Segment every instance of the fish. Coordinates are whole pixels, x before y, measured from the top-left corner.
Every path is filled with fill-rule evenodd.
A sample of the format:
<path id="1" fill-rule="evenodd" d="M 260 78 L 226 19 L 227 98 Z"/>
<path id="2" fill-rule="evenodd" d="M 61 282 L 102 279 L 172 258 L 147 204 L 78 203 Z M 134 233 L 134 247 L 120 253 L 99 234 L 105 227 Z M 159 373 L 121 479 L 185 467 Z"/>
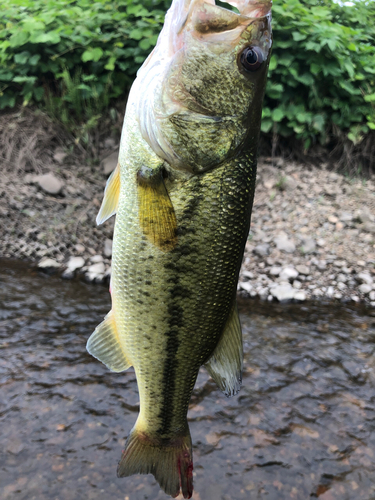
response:
<path id="1" fill-rule="evenodd" d="M 135 424 L 127 438 L 117 470 L 118 477 L 152 473 L 166 495 L 190 498 L 193 492 L 193 467 L 192 444 L 187 417 L 190 398 L 201 366 L 205 367 L 222 392 L 229 397 L 238 393 L 242 382 L 243 353 L 241 328 L 236 301 L 238 277 L 249 230 L 255 185 L 257 156 L 263 100 L 272 44 L 271 19 L 271 0 L 229 0 L 238 12 L 216 5 L 214 0 L 173 0 L 155 47 L 138 72 L 129 94 L 120 144 L 118 165 L 108 179 L 97 220 L 99 225 L 116 213 L 110 286 L 112 308 L 87 341 L 87 351 L 114 372 L 121 373 L 133 365 L 138 385 L 140 410 Z"/>

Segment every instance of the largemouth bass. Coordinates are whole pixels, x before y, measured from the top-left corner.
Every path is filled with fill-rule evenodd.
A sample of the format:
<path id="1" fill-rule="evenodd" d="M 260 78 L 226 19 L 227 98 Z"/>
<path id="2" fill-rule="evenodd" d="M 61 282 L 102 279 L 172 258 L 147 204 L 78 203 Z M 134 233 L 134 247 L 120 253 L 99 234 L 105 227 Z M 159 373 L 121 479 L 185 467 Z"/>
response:
<path id="1" fill-rule="evenodd" d="M 184 498 L 190 498 L 193 490 L 192 472 L 193 468 L 191 439 L 187 419 L 189 401 L 200 367 L 204 365 L 221 390 L 229 397 L 240 390 L 242 366 L 242 338 L 236 303 L 236 286 L 249 228 L 255 183 L 257 146 L 260 128 L 262 104 L 271 49 L 270 0 L 233 0 L 229 2 L 238 8 L 239 14 L 215 5 L 214 0 L 173 0 L 156 46 L 139 71 L 129 96 L 122 134 L 118 166 L 108 180 L 102 205 L 97 220 L 99 224 L 117 212 L 113 244 L 111 287 L 112 309 L 90 337 L 87 350 L 114 372 L 121 372 L 133 366 L 136 374 L 140 400 L 140 414 L 127 439 L 118 470 L 119 477 L 140 473 L 152 473 L 164 491 L 175 498 L 182 491 Z"/>

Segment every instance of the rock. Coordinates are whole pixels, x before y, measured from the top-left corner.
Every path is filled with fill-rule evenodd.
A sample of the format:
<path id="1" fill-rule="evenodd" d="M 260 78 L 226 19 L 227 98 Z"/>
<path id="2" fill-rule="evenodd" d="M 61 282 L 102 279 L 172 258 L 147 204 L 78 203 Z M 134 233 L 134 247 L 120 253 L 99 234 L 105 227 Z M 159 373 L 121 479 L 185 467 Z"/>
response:
<path id="1" fill-rule="evenodd" d="M 359 282 L 364 283 L 370 285 L 372 285 L 373 281 L 373 278 L 368 274 L 364 272 L 360 273 L 356 276 L 356 277 Z"/>
<path id="2" fill-rule="evenodd" d="M 364 283 L 365 284 L 361 284 L 358 288 L 361 293 L 365 294 L 369 294 L 372 290 L 372 286 Z"/>
<path id="3" fill-rule="evenodd" d="M 323 291 L 319 288 L 316 288 L 312 291 L 312 295 L 318 297 L 323 295 Z"/>
<path id="4" fill-rule="evenodd" d="M 369 294 L 369 297 L 371 301 L 375 301 L 375 291 L 371 291 Z"/>
<path id="5" fill-rule="evenodd" d="M 63 187 L 63 183 L 51 173 L 47 173 L 47 174 L 39 176 L 38 175 L 37 182 L 40 188 L 44 191 L 49 194 L 58 194 L 61 190 Z"/>
<path id="6" fill-rule="evenodd" d="M 103 261 L 103 259 L 102 255 L 97 254 L 90 257 L 90 261 L 94 263 L 99 263 Z"/>
<path id="7" fill-rule="evenodd" d="M 99 262 L 97 263 L 92 265 L 88 267 L 86 275 L 86 278 L 90 281 L 95 281 L 99 282 L 103 280 L 105 271 L 105 266 L 103 262 Z"/>
<path id="8" fill-rule="evenodd" d="M 336 280 L 339 282 L 346 283 L 347 281 L 347 276 L 345 274 L 339 273 L 337 276 Z"/>
<path id="9" fill-rule="evenodd" d="M 119 151 L 116 151 L 104 159 L 102 162 L 103 171 L 105 175 L 109 175 L 116 167 L 118 162 Z"/>
<path id="10" fill-rule="evenodd" d="M 112 248 L 113 242 L 112 240 L 107 238 L 105 241 L 104 246 L 104 255 L 107 257 L 111 257 L 112 255 Z"/>
<path id="11" fill-rule="evenodd" d="M 62 150 L 58 149 L 53 156 L 53 158 L 57 163 L 62 164 L 66 157 L 67 157 L 67 153 Z"/>
<path id="12" fill-rule="evenodd" d="M 297 187 L 297 181 L 291 176 L 287 175 L 284 179 L 284 189 L 288 190 L 289 191 L 294 191 Z"/>
<path id="13" fill-rule="evenodd" d="M 58 267 L 59 269 L 61 265 L 57 261 L 50 258 L 43 258 L 38 264 L 38 268 L 44 270 L 48 272 L 56 270 Z"/>
<path id="14" fill-rule="evenodd" d="M 328 297 L 332 297 L 334 294 L 334 288 L 333 286 L 329 286 L 327 289 L 326 294 Z"/>
<path id="15" fill-rule="evenodd" d="M 297 278 L 298 274 L 299 274 L 297 270 L 290 266 L 286 267 L 281 271 L 281 272 L 279 276 L 280 279 L 284 281 L 289 281 L 294 279 Z"/>
<path id="16" fill-rule="evenodd" d="M 298 289 L 300 289 L 302 285 L 302 283 L 298 280 L 294 280 L 293 283 L 293 288 Z"/>
<path id="17" fill-rule="evenodd" d="M 104 147 L 108 149 L 112 149 L 116 146 L 116 142 L 114 138 L 110 137 L 109 137 L 104 140 Z"/>
<path id="18" fill-rule="evenodd" d="M 358 301 L 360 300 L 358 296 L 354 295 L 350 295 L 352 296 L 350 297 L 352 301 L 356 302 L 360 302 Z"/>
<path id="19" fill-rule="evenodd" d="M 337 284 L 337 288 L 342 291 L 347 288 L 346 284 L 342 282 L 340 282 Z"/>
<path id="20" fill-rule="evenodd" d="M 316 248 L 316 244 L 314 239 L 311 238 L 307 238 L 303 240 L 303 243 L 301 249 L 302 253 L 307 254 L 314 252 Z"/>
<path id="21" fill-rule="evenodd" d="M 316 242 L 319 247 L 324 247 L 326 245 L 326 241 L 323 239 L 321 238 L 316 241 L 318 242 Z"/>
<path id="22" fill-rule="evenodd" d="M 267 256 L 269 253 L 270 245 L 269 245 L 266 243 L 262 244 L 260 244 L 256 246 L 253 250 L 254 253 L 259 256 Z"/>
<path id="23" fill-rule="evenodd" d="M 292 286 L 288 284 L 289 285 L 277 285 L 273 287 L 270 291 L 273 296 L 280 302 L 284 301 L 291 300 L 293 299 L 296 292 L 295 291 Z"/>
<path id="24" fill-rule="evenodd" d="M 85 251 L 85 247 L 81 244 L 76 244 L 75 247 L 74 247 L 77 253 L 83 253 Z"/>
<path id="25" fill-rule="evenodd" d="M 274 238 L 274 243 L 275 243 L 278 250 L 283 251 L 287 253 L 292 253 L 294 252 L 296 248 L 294 242 L 288 238 L 288 237 L 285 233 L 281 233 L 283 234 L 280 234 Z"/>
<path id="26" fill-rule="evenodd" d="M 375 218 L 373 214 L 371 212 L 367 207 L 363 207 L 362 209 L 356 211 L 355 214 L 355 219 L 360 222 L 363 223 L 370 222 L 374 222 Z"/>
<path id="27" fill-rule="evenodd" d="M 316 265 L 317 268 L 321 271 L 325 270 L 327 266 L 327 264 L 326 260 L 319 260 Z"/>
<path id="28" fill-rule="evenodd" d="M 85 260 L 81 257 L 76 257 L 72 256 L 67 263 L 67 270 L 68 270 L 74 273 L 75 270 L 81 268 L 85 265 Z"/>
<path id="29" fill-rule="evenodd" d="M 253 288 L 252 284 L 249 282 L 239 282 L 239 287 L 249 293 Z"/>
<path id="30" fill-rule="evenodd" d="M 67 279 L 67 280 L 75 278 L 74 277 L 74 271 L 73 271 L 68 268 L 63 272 L 61 276 L 63 279 Z"/>
<path id="31" fill-rule="evenodd" d="M 354 218 L 352 213 L 348 212 L 342 212 L 339 216 L 340 221 L 343 222 L 351 222 L 353 219 Z"/>
<path id="32" fill-rule="evenodd" d="M 296 270 L 297 270 L 299 274 L 304 275 L 306 276 L 310 274 L 310 268 L 308 266 L 301 264 L 303 265 L 298 265 L 296 266 Z"/>
<path id="33" fill-rule="evenodd" d="M 335 216 L 332 215 L 328 217 L 328 221 L 332 223 L 332 224 L 336 224 L 338 222 L 338 218 Z"/>
<path id="34" fill-rule="evenodd" d="M 270 272 L 269 270 L 270 275 L 274 276 L 278 276 L 282 270 L 282 267 L 278 266 L 273 266 L 270 270 Z"/>
<path id="35" fill-rule="evenodd" d="M 373 222 L 364 222 L 362 230 L 372 234 L 375 234 L 375 223 Z"/>
<path id="36" fill-rule="evenodd" d="M 306 299 L 306 294 L 302 291 L 297 291 L 299 292 L 295 292 L 294 297 L 295 300 L 300 301 L 305 301 Z"/>

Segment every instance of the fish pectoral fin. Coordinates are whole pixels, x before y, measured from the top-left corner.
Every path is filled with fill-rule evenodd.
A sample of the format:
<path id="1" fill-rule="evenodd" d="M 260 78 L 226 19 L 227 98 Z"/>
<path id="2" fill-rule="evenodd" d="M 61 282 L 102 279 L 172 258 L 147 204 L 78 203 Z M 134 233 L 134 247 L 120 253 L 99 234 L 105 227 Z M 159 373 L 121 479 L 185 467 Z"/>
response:
<path id="1" fill-rule="evenodd" d="M 221 390 L 228 397 L 236 395 L 240 389 L 242 381 L 243 355 L 242 334 L 236 300 L 233 305 L 226 324 L 221 338 L 212 355 L 204 365 Z"/>
<path id="2" fill-rule="evenodd" d="M 156 168 L 142 167 L 137 174 L 138 197 L 139 203 L 139 222 L 142 230 L 147 239 L 161 250 L 165 252 L 172 250 L 177 244 L 177 221 L 174 209 L 163 179 L 163 172 L 162 168 Z"/>
<path id="3" fill-rule="evenodd" d="M 89 353 L 103 363 L 113 372 L 121 372 L 126 370 L 132 365 L 127 359 L 119 338 L 112 310 L 107 315 L 102 323 L 100 323 L 90 337 L 87 343 L 86 348 Z"/>
<path id="4" fill-rule="evenodd" d="M 101 207 L 96 219 L 97 225 L 99 225 L 106 221 L 109 218 L 116 213 L 117 209 L 120 191 L 120 164 L 118 163 L 115 169 L 110 176 L 107 181 L 105 189 L 104 196 Z"/>

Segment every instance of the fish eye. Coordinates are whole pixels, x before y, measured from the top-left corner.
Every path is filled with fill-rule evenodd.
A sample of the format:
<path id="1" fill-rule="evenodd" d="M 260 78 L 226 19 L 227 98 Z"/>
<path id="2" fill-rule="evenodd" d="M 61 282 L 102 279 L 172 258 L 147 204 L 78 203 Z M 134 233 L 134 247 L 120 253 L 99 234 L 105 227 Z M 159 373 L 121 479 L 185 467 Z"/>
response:
<path id="1" fill-rule="evenodd" d="M 262 64 L 264 60 L 262 52 L 259 47 L 247 46 L 243 51 L 240 57 L 240 61 L 243 67 L 248 71 L 253 72 L 258 70 Z"/>

